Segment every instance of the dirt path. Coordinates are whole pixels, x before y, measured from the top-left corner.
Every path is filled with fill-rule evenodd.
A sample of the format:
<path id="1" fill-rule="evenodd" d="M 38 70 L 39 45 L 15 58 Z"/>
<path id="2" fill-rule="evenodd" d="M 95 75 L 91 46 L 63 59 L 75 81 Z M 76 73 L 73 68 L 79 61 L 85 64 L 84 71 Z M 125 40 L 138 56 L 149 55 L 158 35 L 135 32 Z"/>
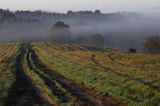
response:
<path id="1" fill-rule="evenodd" d="M 43 72 L 52 78 L 53 81 L 56 81 L 61 84 L 61 86 L 71 93 L 71 95 L 75 97 L 80 101 L 81 101 L 81 105 L 84 106 L 118 106 L 123 104 L 119 103 L 118 103 L 106 97 L 103 97 L 99 95 L 97 95 L 97 93 L 92 90 L 92 91 L 89 89 L 83 86 L 76 83 L 76 82 L 69 79 L 56 72 L 57 71 L 53 70 L 50 69 L 46 66 L 40 61 L 39 60 L 35 52 L 29 47 L 29 51 L 31 54 L 31 58 L 36 67 L 40 69 Z"/>
<path id="2" fill-rule="evenodd" d="M 56 82 L 57 81 L 53 80 L 47 76 L 43 74 L 43 73 L 38 71 L 37 68 L 35 68 L 32 64 L 31 59 L 30 61 L 29 51 L 26 56 L 27 63 L 29 68 L 33 71 L 41 78 L 42 78 L 46 85 L 51 89 L 52 89 L 52 94 L 59 98 L 61 100 L 62 100 L 63 103 L 68 102 L 68 101 L 70 98 L 64 94 L 66 93 L 64 92 L 60 89 L 57 87 L 56 86 Z"/>
<path id="3" fill-rule="evenodd" d="M 24 47 L 21 48 L 21 53 L 19 55 L 16 60 L 16 66 L 15 64 L 16 70 L 15 74 L 16 78 L 16 81 L 12 87 L 9 92 L 9 96 L 7 97 L 5 102 L 5 106 L 46 106 L 46 104 L 36 92 L 33 86 L 25 74 L 22 66 L 22 61 L 25 51 Z"/>

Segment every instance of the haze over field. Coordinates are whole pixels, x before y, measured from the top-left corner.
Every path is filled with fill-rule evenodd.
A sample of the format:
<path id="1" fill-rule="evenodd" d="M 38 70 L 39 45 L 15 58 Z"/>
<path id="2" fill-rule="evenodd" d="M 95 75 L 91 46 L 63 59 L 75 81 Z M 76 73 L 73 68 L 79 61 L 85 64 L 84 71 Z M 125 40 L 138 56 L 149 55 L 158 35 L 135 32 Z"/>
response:
<path id="1" fill-rule="evenodd" d="M 91 0 L 83 1 L 77 0 L 79 1 L 71 0 L 61 0 L 57 1 L 49 0 L 26 0 L 28 1 L 16 0 L 11 1 L 9 0 L 0 0 L 0 7 L 4 9 L 10 9 L 12 15 L 9 16 L 9 18 L 4 17 L 4 20 L 2 17 L 2 12 L 0 13 L 1 21 L 0 37 L 1 41 L 45 41 L 50 39 L 49 34 L 52 27 L 57 21 L 62 21 L 69 25 L 71 31 L 70 35 L 71 35 L 72 42 L 80 44 L 86 44 L 86 37 L 97 33 L 101 34 L 104 38 L 105 47 L 115 48 L 121 50 L 127 50 L 132 47 L 136 48 L 140 51 L 144 51 L 144 43 L 145 39 L 149 36 L 159 36 L 160 34 L 159 27 L 160 29 L 160 10 L 159 5 L 160 7 L 160 0 L 120 0 L 116 1 L 110 0 Z M 99 9 L 98 13 L 96 13 L 95 9 Z"/>
<path id="2" fill-rule="evenodd" d="M 82 106 L 160 106 L 160 0 L 0 0 L 0 106 Z"/>

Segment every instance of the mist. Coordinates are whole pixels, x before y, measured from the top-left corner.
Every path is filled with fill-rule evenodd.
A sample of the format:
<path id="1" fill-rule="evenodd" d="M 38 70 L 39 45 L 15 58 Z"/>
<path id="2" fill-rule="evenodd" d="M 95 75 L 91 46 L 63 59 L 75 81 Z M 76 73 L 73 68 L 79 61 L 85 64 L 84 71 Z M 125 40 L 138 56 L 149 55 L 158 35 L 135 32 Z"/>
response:
<path id="1" fill-rule="evenodd" d="M 82 39 L 84 39 L 88 36 L 90 36 L 96 33 L 98 33 L 102 35 L 104 39 L 106 48 L 112 48 L 120 50 L 126 51 L 130 48 L 133 47 L 140 51 L 142 51 L 144 48 L 143 44 L 145 40 L 148 36 L 160 36 L 160 20 L 159 15 L 158 13 L 153 15 L 152 13 L 146 14 L 121 12 L 117 13 L 110 13 L 106 14 L 102 13 L 96 14 L 89 11 L 83 12 L 74 12 L 71 14 L 67 13 L 67 14 L 41 12 L 39 11 L 30 12 L 26 11 L 19 11 L 17 12 L 13 12 L 14 16 L 14 21 L 10 19 L 6 21 L 5 19 L 5 22 L 1 21 L 0 30 L 0 41 L 3 42 L 35 42 L 50 41 L 50 37 L 48 35 L 53 25 L 58 21 L 62 21 L 70 26 L 71 33 L 72 43 L 80 44 L 81 45 L 86 44 L 85 40 Z"/>

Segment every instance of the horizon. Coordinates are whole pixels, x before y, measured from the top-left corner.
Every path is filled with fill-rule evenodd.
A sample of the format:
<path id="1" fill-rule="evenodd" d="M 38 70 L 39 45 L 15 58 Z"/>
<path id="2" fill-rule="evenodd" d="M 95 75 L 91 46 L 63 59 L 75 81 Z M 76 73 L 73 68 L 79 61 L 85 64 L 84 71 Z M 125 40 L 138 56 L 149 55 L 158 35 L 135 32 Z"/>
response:
<path id="1" fill-rule="evenodd" d="M 126 10 L 122 11 L 106 11 L 106 12 L 99 9 L 95 9 L 89 10 L 90 9 L 86 10 L 74 10 L 60 11 L 49 10 L 41 9 L 36 9 L 32 10 L 26 9 L 15 9 L 15 10 L 8 8 L 1 8 L 0 6 L 0 9 L 4 10 L 8 10 L 12 12 L 21 11 L 31 11 L 32 12 L 39 11 L 43 12 L 54 13 L 67 14 L 68 11 L 78 12 L 83 11 L 90 11 L 94 12 L 96 10 L 100 10 L 102 14 L 110 14 L 114 13 L 112 14 L 119 13 L 135 13 L 140 14 L 146 16 L 154 16 L 155 18 L 155 15 L 158 19 L 160 16 L 160 14 L 158 14 L 160 11 L 159 7 L 157 7 L 154 9 L 150 11 L 124 11 Z"/>
<path id="2" fill-rule="evenodd" d="M 39 0 L 38 2 L 35 0 L 36 1 L 29 0 L 25 1 L 19 0 L 9 1 L 11 0 L 1 0 L 0 3 L 0 8 L 4 9 L 8 9 L 12 11 L 21 10 L 28 10 L 33 11 L 38 10 L 54 12 L 65 13 L 70 10 L 76 11 L 80 11 L 93 10 L 91 11 L 98 9 L 102 11 L 103 13 L 118 12 L 123 12 L 123 11 L 127 12 L 131 12 L 146 13 L 159 12 L 160 8 L 158 8 L 160 5 L 160 1 L 156 0 L 151 1 L 149 0 L 140 0 L 142 1 L 134 0 L 129 0 L 131 1 L 125 0 L 116 1 L 106 0 L 100 0 L 102 1 L 94 0 L 83 1 L 65 0 L 56 1 L 46 0 Z"/>

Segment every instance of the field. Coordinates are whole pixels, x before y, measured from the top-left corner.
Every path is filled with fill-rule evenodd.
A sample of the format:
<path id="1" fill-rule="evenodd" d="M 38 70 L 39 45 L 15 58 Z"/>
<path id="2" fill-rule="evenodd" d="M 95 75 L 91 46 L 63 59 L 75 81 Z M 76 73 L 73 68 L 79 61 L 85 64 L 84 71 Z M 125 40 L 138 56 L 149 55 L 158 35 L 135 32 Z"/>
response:
<path id="1" fill-rule="evenodd" d="M 4 99 L 8 97 L 10 88 L 11 88 L 15 81 L 15 68 L 14 66 L 16 63 L 15 59 L 17 55 L 16 53 L 18 52 L 19 44 L 13 44 L 10 43 L 6 44 L 0 44 L 0 105 L 3 105 L 4 101 L 6 100 Z"/>
<path id="2" fill-rule="evenodd" d="M 47 43 L 33 43 L 27 44 L 9 43 L 0 44 L 0 105 L 10 105 L 10 104 L 23 106 L 28 105 L 30 106 L 37 105 L 70 106 L 136 106 L 160 106 L 160 55 L 138 54 L 131 54 L 118 51 L 110 49 L 100 49 L 89 47 L 65 44 Z"/>

